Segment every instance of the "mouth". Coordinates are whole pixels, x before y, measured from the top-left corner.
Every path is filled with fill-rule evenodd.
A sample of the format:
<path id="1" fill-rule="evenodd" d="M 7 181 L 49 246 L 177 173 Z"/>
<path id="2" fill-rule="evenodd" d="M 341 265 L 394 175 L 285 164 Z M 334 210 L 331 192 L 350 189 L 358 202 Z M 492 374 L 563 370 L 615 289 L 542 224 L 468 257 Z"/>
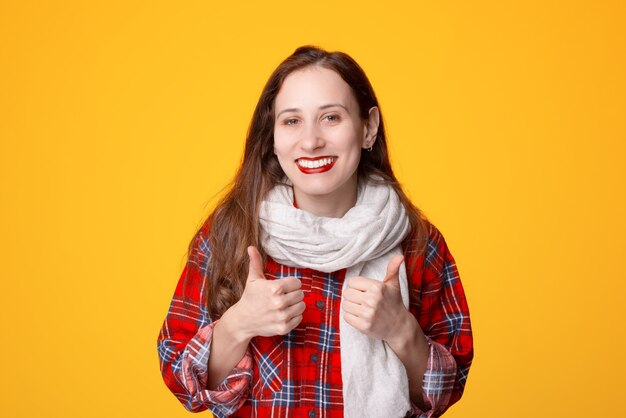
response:
<path id="1" fill-rule="evenodd" d="M 322 173 L 327 171 L 331 169 L 334 165 L 337 159 L 336 157 L 324 156 L 325 157 L 311 158 L 300 158 L 295 161 L 300 171 L 306 174 L 313 174 Z"/>

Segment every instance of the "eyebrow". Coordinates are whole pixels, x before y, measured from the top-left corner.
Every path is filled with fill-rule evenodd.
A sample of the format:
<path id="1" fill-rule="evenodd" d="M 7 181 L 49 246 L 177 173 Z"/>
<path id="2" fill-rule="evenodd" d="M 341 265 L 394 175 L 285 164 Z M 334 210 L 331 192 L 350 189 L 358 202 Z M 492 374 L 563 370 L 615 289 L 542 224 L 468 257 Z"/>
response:
<path id="1" fill-rule="evenodd" d="M 345 111 L 349 113 L 349 111 L 347 107 L 341 104 L 337 103 L 330 103 L 332 104 L 327 104 L 319 107 L 319 110 L 324 110 L 328 108 L 335 107 L 340 107 L 344 109 Z M 276 115 L 276 119 L 277 118 L 283 113 L 290 112 L 297 112 L 302 110 L 298 108 L 289 108 L 283 110 Z"/>

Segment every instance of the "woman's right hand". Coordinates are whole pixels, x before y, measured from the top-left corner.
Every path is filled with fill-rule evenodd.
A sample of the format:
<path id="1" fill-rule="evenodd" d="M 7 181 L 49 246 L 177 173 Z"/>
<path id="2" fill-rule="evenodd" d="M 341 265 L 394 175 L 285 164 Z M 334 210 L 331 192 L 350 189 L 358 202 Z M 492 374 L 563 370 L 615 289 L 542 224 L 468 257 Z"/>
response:
<path id="1" fill-rule="evenodd" d="M 266 280 L 263 270 L 263 263 L 259 252 L 256 247 L 251 246 L 247 249 L 250 260 L 249 265 L 249 271 L 244 291 L 240 300 L 232 306 L 231 319 L 235 319 L 239 330 L 243 339 L 249 339 L 256 336 L 266 336 L 285 335 L 297 326 L 302 321 L 302 314 L 305 309 L 304 294 L 301 288 L 301 281 L 295 277 L 282 278 L 277 280 Z"/>

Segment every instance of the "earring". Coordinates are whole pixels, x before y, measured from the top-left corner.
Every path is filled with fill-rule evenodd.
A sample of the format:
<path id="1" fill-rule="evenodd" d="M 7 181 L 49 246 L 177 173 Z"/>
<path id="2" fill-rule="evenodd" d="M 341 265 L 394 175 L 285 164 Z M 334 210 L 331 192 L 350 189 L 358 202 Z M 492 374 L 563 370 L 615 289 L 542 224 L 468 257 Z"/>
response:
<path id="1" fill-rule="evenodd" d="M 368 149 L 367 147 L 367 151 L 370 152 L 372 151 L 372 147 L 371 145 Z"/>

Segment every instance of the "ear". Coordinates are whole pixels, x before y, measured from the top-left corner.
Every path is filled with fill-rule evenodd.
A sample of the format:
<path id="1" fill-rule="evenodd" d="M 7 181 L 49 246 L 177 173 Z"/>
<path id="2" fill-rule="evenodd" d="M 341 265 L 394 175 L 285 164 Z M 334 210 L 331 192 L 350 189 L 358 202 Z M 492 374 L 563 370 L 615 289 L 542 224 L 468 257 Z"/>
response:
<path id="1" fill-rule="evenodd" d="M 372 147 L 377 137 L 380 119 L 380 113 L 378 107 L 374 106 L 375 107 L 370 108 L 368 118 L 365 125 L 363 140 L 362 148 L 366 149 Z"/>

